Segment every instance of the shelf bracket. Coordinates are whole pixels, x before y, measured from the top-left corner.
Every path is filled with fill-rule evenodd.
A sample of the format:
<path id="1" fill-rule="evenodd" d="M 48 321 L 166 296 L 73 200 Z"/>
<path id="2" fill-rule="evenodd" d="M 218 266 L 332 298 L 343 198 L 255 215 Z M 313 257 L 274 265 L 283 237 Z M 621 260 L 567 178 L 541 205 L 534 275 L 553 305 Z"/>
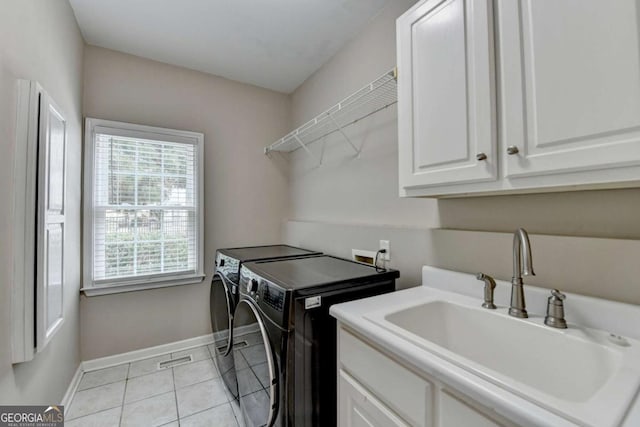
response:
<path id="1" fill-rule="evenodd" d="M 293 135 L 293 136 L 298 143 L 307 153 L 310 157 L 314 158 L 319 161 L 318 165 L 319 167 L 322 163 L 322 156 L 319 160 L 302 141 L 297 134 Z"/>
<path id="2" fill-rule="evenodd" d="M 334 115 L 328 114 L 329 117 L 337 129 L 349 144 L 354 150 L 357 156 L 358 155 L 360 154 L 360 150 L 359 150 L 345 133 L 335 120 L 333 116 Z"/>
<path id="3" fill-rule="evenodd" d="M 298 136 L 297 134 L 293 136 L 298 143 L 309 155 L 313 156 L 313 154 L 308 148 L 301 140 Z"/>
<path id="4" fill-rule="evenodd" d="M 323 139 L 321 152 L 319 162 L 319 166 L 321 166 L 323 162 L 325 150 L 326 144 L 326 137 L 323 138 Z"/>

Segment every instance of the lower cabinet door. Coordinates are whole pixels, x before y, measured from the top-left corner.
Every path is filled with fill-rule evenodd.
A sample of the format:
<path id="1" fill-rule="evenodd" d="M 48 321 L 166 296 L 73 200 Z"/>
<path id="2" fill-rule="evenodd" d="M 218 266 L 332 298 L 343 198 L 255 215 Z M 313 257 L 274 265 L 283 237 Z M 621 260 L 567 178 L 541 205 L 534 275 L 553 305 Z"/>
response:
<path id="1" fill-rule="evenodd" d="M 470 405 L 442 390 L 440 404 L 440 420 L 439 425 L 443 427 L 457 427 L 462 426 L 485 427 L 505 427 L 505 426 L 490 418 Z"/>
<path id="2" fill-rule="evenodd" d="M 399 426 L 407 427 L 410 426 L 406 423 L 372 395 L 344 371 L 340 370 L 339 386 L 338 419 L 338 427 L 390 427 Z"/>

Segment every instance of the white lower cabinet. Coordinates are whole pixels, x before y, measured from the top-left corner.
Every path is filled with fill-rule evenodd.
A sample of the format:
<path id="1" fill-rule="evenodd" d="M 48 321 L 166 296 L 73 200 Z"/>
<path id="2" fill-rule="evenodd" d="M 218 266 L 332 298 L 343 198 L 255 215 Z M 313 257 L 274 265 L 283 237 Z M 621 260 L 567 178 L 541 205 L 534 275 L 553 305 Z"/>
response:
<path id="1" fill-rule="evenodd" d="M 339 425 L 347 427 L 390 427 L 392 426 L 405 427 L 409 425 L 396 415 L 387 407 L 378 400 L 356 381 L 342 370 L 340 370 L 339 385 L 339 394 L 341 397 L 339 413 Z"/>
<path id="2" fill-rule="evenodd" d="M 417 373 L 383 353 L 349 331 L 339 325 L 338 338 L 338 427 L 381 427 L 404 426 L 429 427 L 511 427 L 515 425 L 478 403 L 423 373 Z"/>

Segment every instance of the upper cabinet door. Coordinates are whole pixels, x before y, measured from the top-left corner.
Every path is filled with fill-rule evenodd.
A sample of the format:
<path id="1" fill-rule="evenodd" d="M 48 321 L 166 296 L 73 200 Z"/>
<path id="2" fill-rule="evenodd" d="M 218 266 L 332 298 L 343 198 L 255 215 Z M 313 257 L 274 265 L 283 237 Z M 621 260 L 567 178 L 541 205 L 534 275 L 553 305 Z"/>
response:
<path id="1" fill-rule="evenodd" d="M 619 0 L 607 2 L 596 0 L 499 0 L 498 7 L 501 88 L 502 146 L 506 177 L 530 176 L 584 171 L 640 164 L 640 82 L 639 5 L 637 0 Z M 518 153 L 506 154 L 508 146 L 517 147 Z"/>
<path id="2" fill-rule="evenodd" d="M 398 91 L 400 192 L 404 195 L 407 189 L 446 184 L 495 180 L 497 168 L 496 149 L 492 2 L 488 0 L 428 0 L 420 3 L 397 20 L 398 60 Z"/>

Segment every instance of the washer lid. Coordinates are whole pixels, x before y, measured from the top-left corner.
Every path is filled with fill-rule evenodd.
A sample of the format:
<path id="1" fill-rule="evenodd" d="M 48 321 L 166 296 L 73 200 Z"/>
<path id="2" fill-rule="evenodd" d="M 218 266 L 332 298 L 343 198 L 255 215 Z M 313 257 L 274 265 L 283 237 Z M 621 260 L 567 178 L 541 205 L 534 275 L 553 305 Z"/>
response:
<path id="1" fill-rule="evenodd" d="M 348 260 L 327 255 L 319 256 L 306 258 L 251 262 L 243 264 L 244 268 L 261 277 L 287 290 L 293 290 L 345 283 L 363 282 L 372 279 L 383 280 L 399 278 L 398 270 L 378 270 L 374 267 Z"/>

